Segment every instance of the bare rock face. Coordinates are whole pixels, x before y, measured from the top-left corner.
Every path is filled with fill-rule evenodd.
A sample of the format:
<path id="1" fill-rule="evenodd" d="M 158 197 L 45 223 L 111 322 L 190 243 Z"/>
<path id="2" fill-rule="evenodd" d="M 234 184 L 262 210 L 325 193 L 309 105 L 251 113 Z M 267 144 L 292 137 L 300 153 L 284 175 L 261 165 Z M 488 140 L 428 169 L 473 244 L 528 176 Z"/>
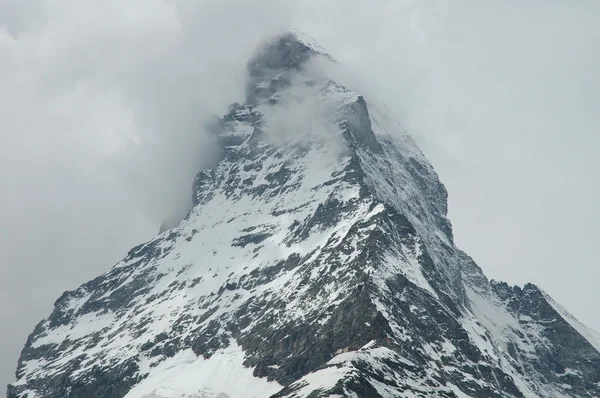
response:
<path id="1" fill-rule="evenodd" d="M 8 387 L 8 397 L 248 398 L 337 397 L 600 397 L 600 338 L 533 284 L 521 288 L 487 280 L 477 265 L 454 245 L 451 224 L 446 217 L 447 193 L 430 164 L 398 123 L 358 94 L 309 71 L 308 65 L 317 57 L 331 59 L 318 45 L 293 32 L 266 43 L 248 63 L 247 103 L 232 105 L 230 112 L 210 127 L 222 145 L 222 158 L 214 169 L 200 171 L 193 183 L 193 208 L 182 222 L 134 249 L 108 272 L 70 292 L 66 292 L 56 301 L 53 313 L 38 324 L 25 345 L 17 369 L 17 381 Z"/>

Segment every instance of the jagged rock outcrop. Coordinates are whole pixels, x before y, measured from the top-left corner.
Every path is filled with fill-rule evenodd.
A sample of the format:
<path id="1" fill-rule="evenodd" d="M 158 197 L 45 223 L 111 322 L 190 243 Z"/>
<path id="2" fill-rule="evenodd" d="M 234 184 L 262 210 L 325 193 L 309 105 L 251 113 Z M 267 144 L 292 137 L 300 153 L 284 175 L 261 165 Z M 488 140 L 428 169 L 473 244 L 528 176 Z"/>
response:
<path id="1" fill-rule="evenodd" d="M 51 315 L 37 325 L 24 347 L 17 370 L 17 381 L 8 387 L 8 397 L 165 397 L 280 397 L 600 397 L 600 337 L 575 320 L 534 284 L 519 288 L 486 279 L 478 266 L 454 245 L 447 209 L 447 193 L 433 169 L 400 125 L 362 96 L 314 73 L 307 66 L 316 57 L 331 58 L 318 45 L 293 32 L 266 43 L 248 64 L 247 103 L 232 105 L 230 112 L 210 127 L 224 149 L 217 167 L 199 172 L 193 184 L 194 207 L 180 224 L 132 250 L 107 273 L 60 297 Z"/>

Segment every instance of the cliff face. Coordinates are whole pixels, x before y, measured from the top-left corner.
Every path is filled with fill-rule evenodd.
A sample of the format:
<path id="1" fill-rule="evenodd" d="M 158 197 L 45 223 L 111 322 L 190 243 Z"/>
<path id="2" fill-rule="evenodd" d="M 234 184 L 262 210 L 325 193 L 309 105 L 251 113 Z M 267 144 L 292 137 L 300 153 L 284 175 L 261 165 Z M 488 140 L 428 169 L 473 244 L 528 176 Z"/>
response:
<path id="1" fill-rule="evenodd" d="M 600 397 L 600 337 L 579 323 L 536 286 L 514 287 L 486 279 L 477 265 L 453 244 L 451 225 L 446 216 L 448 195 L 433 169 L 402 127 L 377 107 L 370 107 L 363 97 L 321 76 L 313 76 L 305 66 L 315 57 L 330 58 L 318 45 L 294 33 L 276 38 L 259 49 L 248 65 L 247 103 L 232 105 L 230 112 L 211 127 L 224 148 L 222 158 L 214 169 L 199 172 L 193 184 L 194 206 L 183 222 L 134 249 L 107 273 L 60 297 L 51 315 L 37 325 L 23 349 L 17 371 L 17 382 L 8 387 L 8 397 L 222 397 Z"/>

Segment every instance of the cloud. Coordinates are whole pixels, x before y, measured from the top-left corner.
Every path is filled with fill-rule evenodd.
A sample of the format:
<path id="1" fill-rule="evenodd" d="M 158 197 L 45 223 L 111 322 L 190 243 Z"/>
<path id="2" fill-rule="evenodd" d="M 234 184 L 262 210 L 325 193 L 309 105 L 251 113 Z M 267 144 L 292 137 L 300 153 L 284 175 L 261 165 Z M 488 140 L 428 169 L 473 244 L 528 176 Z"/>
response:
<path id="1" fill-rule="evenodd" d="M 596 299 L 585 300 L 578 292 L 594 293 L 598 278 L 596 233 L 600 195 L 596 180 L 600 167 L 595 151 L 600 145 L 596 112 L 600 103 L 599 54 L 600 31 L 595 20 L 600 3 L 586 0 L 576 4 L 533 0 L 515 7 L 509 3 L 484 1 L 429 1 L 299 0 L 294 2 L 269 0 L 103 0 L 18 1 L 0 0 L 0 184 L 5 187 L 0 208 L 0 331 L 3 343 L 0 347 L 0 384 L 12 378 L 18 352 L 35 323 L 50 312 L 52 303 L 59 294 L 104 271 L 134 245 L 154 235 L 163 220 L 179 217 L 189 204 L 194 173 L 210 160 L 212 140 L 201 127 L 207 115 L 224 113 L 231 102 L 243 102 L 246 60 L 263 39 L 292 26 L 313 35 L 343 66 L 335 75 L 368 99 L 383 101 L 420 144 L 450 191 L 450 215 L 458 244 L 474 257 L 489 275 L 517 283 L 534 280 L 583 320 L 599 329 Z"/>
<path id="2" fill-rule="evenodd" d="M 40 1 L 0 1 L 0 110 L 0 183 L 3 187 L 0 238 L 0 290 L 1 344 L 0 385 L 8 382 L 14 372 L 17 354 L 35 323 L 51 312 L 52 304 L 63 290 L 70 289 L 110 268 L 130 247 L 155 235 L 162 221 L 181 217 L 191 204 L 191 187 L 194 175 L 212 158 L 212 141 L 203 128 L 207 116 L 224 113 L 229 103 L 244 98 L 245 62 L 260 41 L 286 27 L 290 8 L 275 1 L 195 1 L 181 0 L 83 1 L 67 0 L 52 2 Z"/>

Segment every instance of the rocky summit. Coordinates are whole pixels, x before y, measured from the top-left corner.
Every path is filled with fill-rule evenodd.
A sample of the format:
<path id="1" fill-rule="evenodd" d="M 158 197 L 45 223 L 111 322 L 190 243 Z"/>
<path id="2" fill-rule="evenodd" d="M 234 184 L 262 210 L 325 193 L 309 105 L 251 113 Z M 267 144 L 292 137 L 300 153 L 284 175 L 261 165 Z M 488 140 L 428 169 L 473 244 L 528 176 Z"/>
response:
<path id="1" fill-rule="evenodd" d="M 324 65 L 335 61 L 319 45 L 297 33 L 288 33 L 263 44 L 249 62 L 245 104 L 233 104 L 227 114 L 209 125 L 221 146 L 222 157 L 212 169 L 199 171 L 193 183 L 193 207 L 182 222 L 132 250 L 109 271 L 58 298 L 51 315 L 38 324 L 22 350 L 14 383 L 8 386 L 8 398 L 115 398 L 207 398 L 428 397 L 465 398 L 600 397 L 600 336 L 580 323 L 536 285 L 516 287 L 487 279 L 472 259 L 455 246 L 447 210 L 447 192 L 428 161 L 402 127 L 384 108 L 328 78 Z"/>

